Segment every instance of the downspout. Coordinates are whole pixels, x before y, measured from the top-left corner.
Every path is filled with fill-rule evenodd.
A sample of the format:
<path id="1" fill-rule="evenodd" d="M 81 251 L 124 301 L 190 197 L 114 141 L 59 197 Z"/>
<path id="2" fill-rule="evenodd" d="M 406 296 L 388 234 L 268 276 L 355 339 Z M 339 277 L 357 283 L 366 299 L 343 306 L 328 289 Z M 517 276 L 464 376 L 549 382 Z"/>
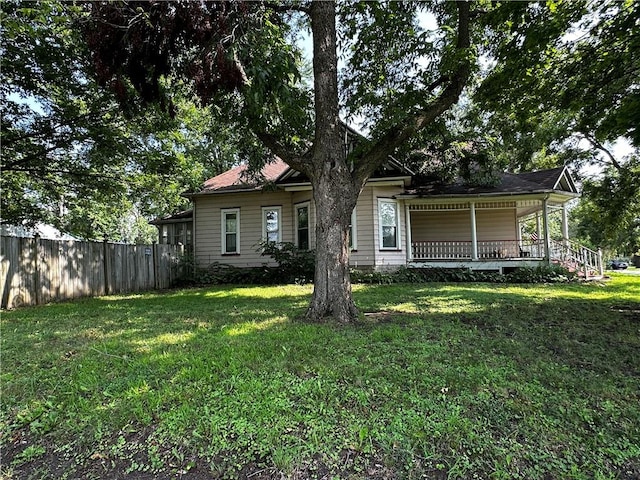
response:
<path id="1" fill-rule="evenodd" d="M 192 211 L 192 243 L 191 247 L 192 263 L 194 268 L 192 274 L 195 279 L 196 265 L 196 237 L 197 239 L 196 230 L 196 204 L 195 197 L 191 198 L 193 206 Z"/>

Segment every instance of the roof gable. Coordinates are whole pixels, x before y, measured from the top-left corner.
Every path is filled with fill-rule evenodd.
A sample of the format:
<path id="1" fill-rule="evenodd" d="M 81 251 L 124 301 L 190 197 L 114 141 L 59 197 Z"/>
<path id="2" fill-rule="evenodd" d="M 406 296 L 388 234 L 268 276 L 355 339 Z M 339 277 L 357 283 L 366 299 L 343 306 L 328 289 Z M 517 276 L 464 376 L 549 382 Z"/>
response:
<path id="1" fill-rule="evenodd" d="M 532 172 L 526 172 L 516 175 L 521 179 L 526 180 L 552 190 L 556 190 L 565 191 L 573 193 L 577 193 L 577 189 L 573 180 L 567 168 L 563 166 L 556 168 Z"/>

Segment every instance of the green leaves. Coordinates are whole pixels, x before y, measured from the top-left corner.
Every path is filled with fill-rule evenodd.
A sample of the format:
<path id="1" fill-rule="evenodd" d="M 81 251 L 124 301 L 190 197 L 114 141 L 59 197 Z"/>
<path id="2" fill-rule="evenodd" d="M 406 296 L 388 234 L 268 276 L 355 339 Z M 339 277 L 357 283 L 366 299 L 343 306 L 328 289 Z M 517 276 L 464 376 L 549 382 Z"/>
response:
<path id="1" fill-rule="evenodd" d="M 216 123 L 209 109 L 196 109 L 182 83 L 158 79 L 158 88 L 172 92 L 173 119 L 167 117 L 160 107 L 151 105 L 142 112 L 138 102 L 129 102 L 125 111 L 121 110 L 115 94 L 99 87 L 93 75 L 90 53 L 80 35 L 79 26 L 86 22 L 86 15 L 68 2 L 47 1 L 38 3 L 2 2 L 3 38 L 0 85 L 2 121 L 2 221 L 8 223 L 50 222 L 65 231 L 87 238 L 121 240 L 154 239 L 154 231 L 146 223 L 151 217 L 186 208 L 186 200 L 180 196 L 184 191 L 197 189 L 202 181 L 228 168 L 238 158 L 231 138 L 240 134 Z"/>

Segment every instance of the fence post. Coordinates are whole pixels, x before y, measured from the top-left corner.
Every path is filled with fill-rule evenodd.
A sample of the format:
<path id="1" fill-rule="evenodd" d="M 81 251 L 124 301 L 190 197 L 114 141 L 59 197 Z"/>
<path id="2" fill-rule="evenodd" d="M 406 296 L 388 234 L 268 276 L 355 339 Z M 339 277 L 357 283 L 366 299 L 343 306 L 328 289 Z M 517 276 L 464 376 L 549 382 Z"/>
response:
<path id="1" fill-rule="evenodd" d="M 601 276 L 605 275 L 604 274 L 603 258 L 602 249 L 599 247 L 597 251 L 598 261 L 598 265 L 599 275 Z"/>
<path id="2" fill-rule="evenodd" d="M 158 290 L 158 276 L 157 253 L 157 243 L 154 241 L 152 244 L 152 252 L 153 274 L 153 286 L 154 290 Z"/>
<path id="3" fill-rule="evenodd" d="M 108 244 L 106 236 L 103 241 L 103 259 L 104 281 L 104 294 L 109 296 L 109 279 L 110 277 L 108 269 L 109 262 L 108 259 Z"/>
<path id="4" fill-rule="evenodd" d="M 37 232 L 34 236 L 34 252 L 35 256 L 34 263 L 34 276 L 35 304 L 39 306 L 41 298 L 40 289 L 41 285 L 40 276 L 39 260 L 40 248 L 40 237 Z"/>
<path id="5" fill-rule="evenodd" d="M 588 256 L 588 255 L 587 251 L 583 248 L 582 249 L 583 266 L 584 270 L 584 279 L 587 280 L 589 276 Z"/>

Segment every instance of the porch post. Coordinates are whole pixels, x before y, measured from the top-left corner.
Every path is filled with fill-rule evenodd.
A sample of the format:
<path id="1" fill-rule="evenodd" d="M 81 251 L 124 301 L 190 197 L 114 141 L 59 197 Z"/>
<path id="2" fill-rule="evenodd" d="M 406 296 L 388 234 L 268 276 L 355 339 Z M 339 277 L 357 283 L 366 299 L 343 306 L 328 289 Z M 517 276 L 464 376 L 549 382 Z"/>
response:
<path id="1" fill-rule="evenodd" d="M 548 198 L 543 198 L 543 213 L 544 247 L 544 257 L 546 261 L 550 263 L 551 255 L 551 245 L 549 233 L 548 203 Z"/>
<path id="2" fill-rule="evenodd" d="M 413 257 L 412 250 L 411 224 L 410 209 L 409 205 L 405 205 L 405 214 L 406 218 L 405 222 L 406 230 L 406 253 L 407 263 L 411 262 Z"/>
<path id="3" fill-rule="evenodd" d="M 602 276 L 604 275 L 604 268 L 602 254 L 602 249 L 599 247 L 598 246 L 597 255 L 598 263 L 598 267 L 599 275 Z"/>
<path id="4" fill-rule="evenodd" d="M 569 239 L 568 218 L 567 206 L 566 203 L 562 205 L 562 229 L 563 239 L 567 244 Z"/>
<path id="5" fill-rule="evenodd" d="M 472 260 L 478 260 L 478 253 L 477 236 L 476 217 L 475 206 L 475 202 L 470 202 L 470 211 L 471 229 L 472 251 Z"/>

